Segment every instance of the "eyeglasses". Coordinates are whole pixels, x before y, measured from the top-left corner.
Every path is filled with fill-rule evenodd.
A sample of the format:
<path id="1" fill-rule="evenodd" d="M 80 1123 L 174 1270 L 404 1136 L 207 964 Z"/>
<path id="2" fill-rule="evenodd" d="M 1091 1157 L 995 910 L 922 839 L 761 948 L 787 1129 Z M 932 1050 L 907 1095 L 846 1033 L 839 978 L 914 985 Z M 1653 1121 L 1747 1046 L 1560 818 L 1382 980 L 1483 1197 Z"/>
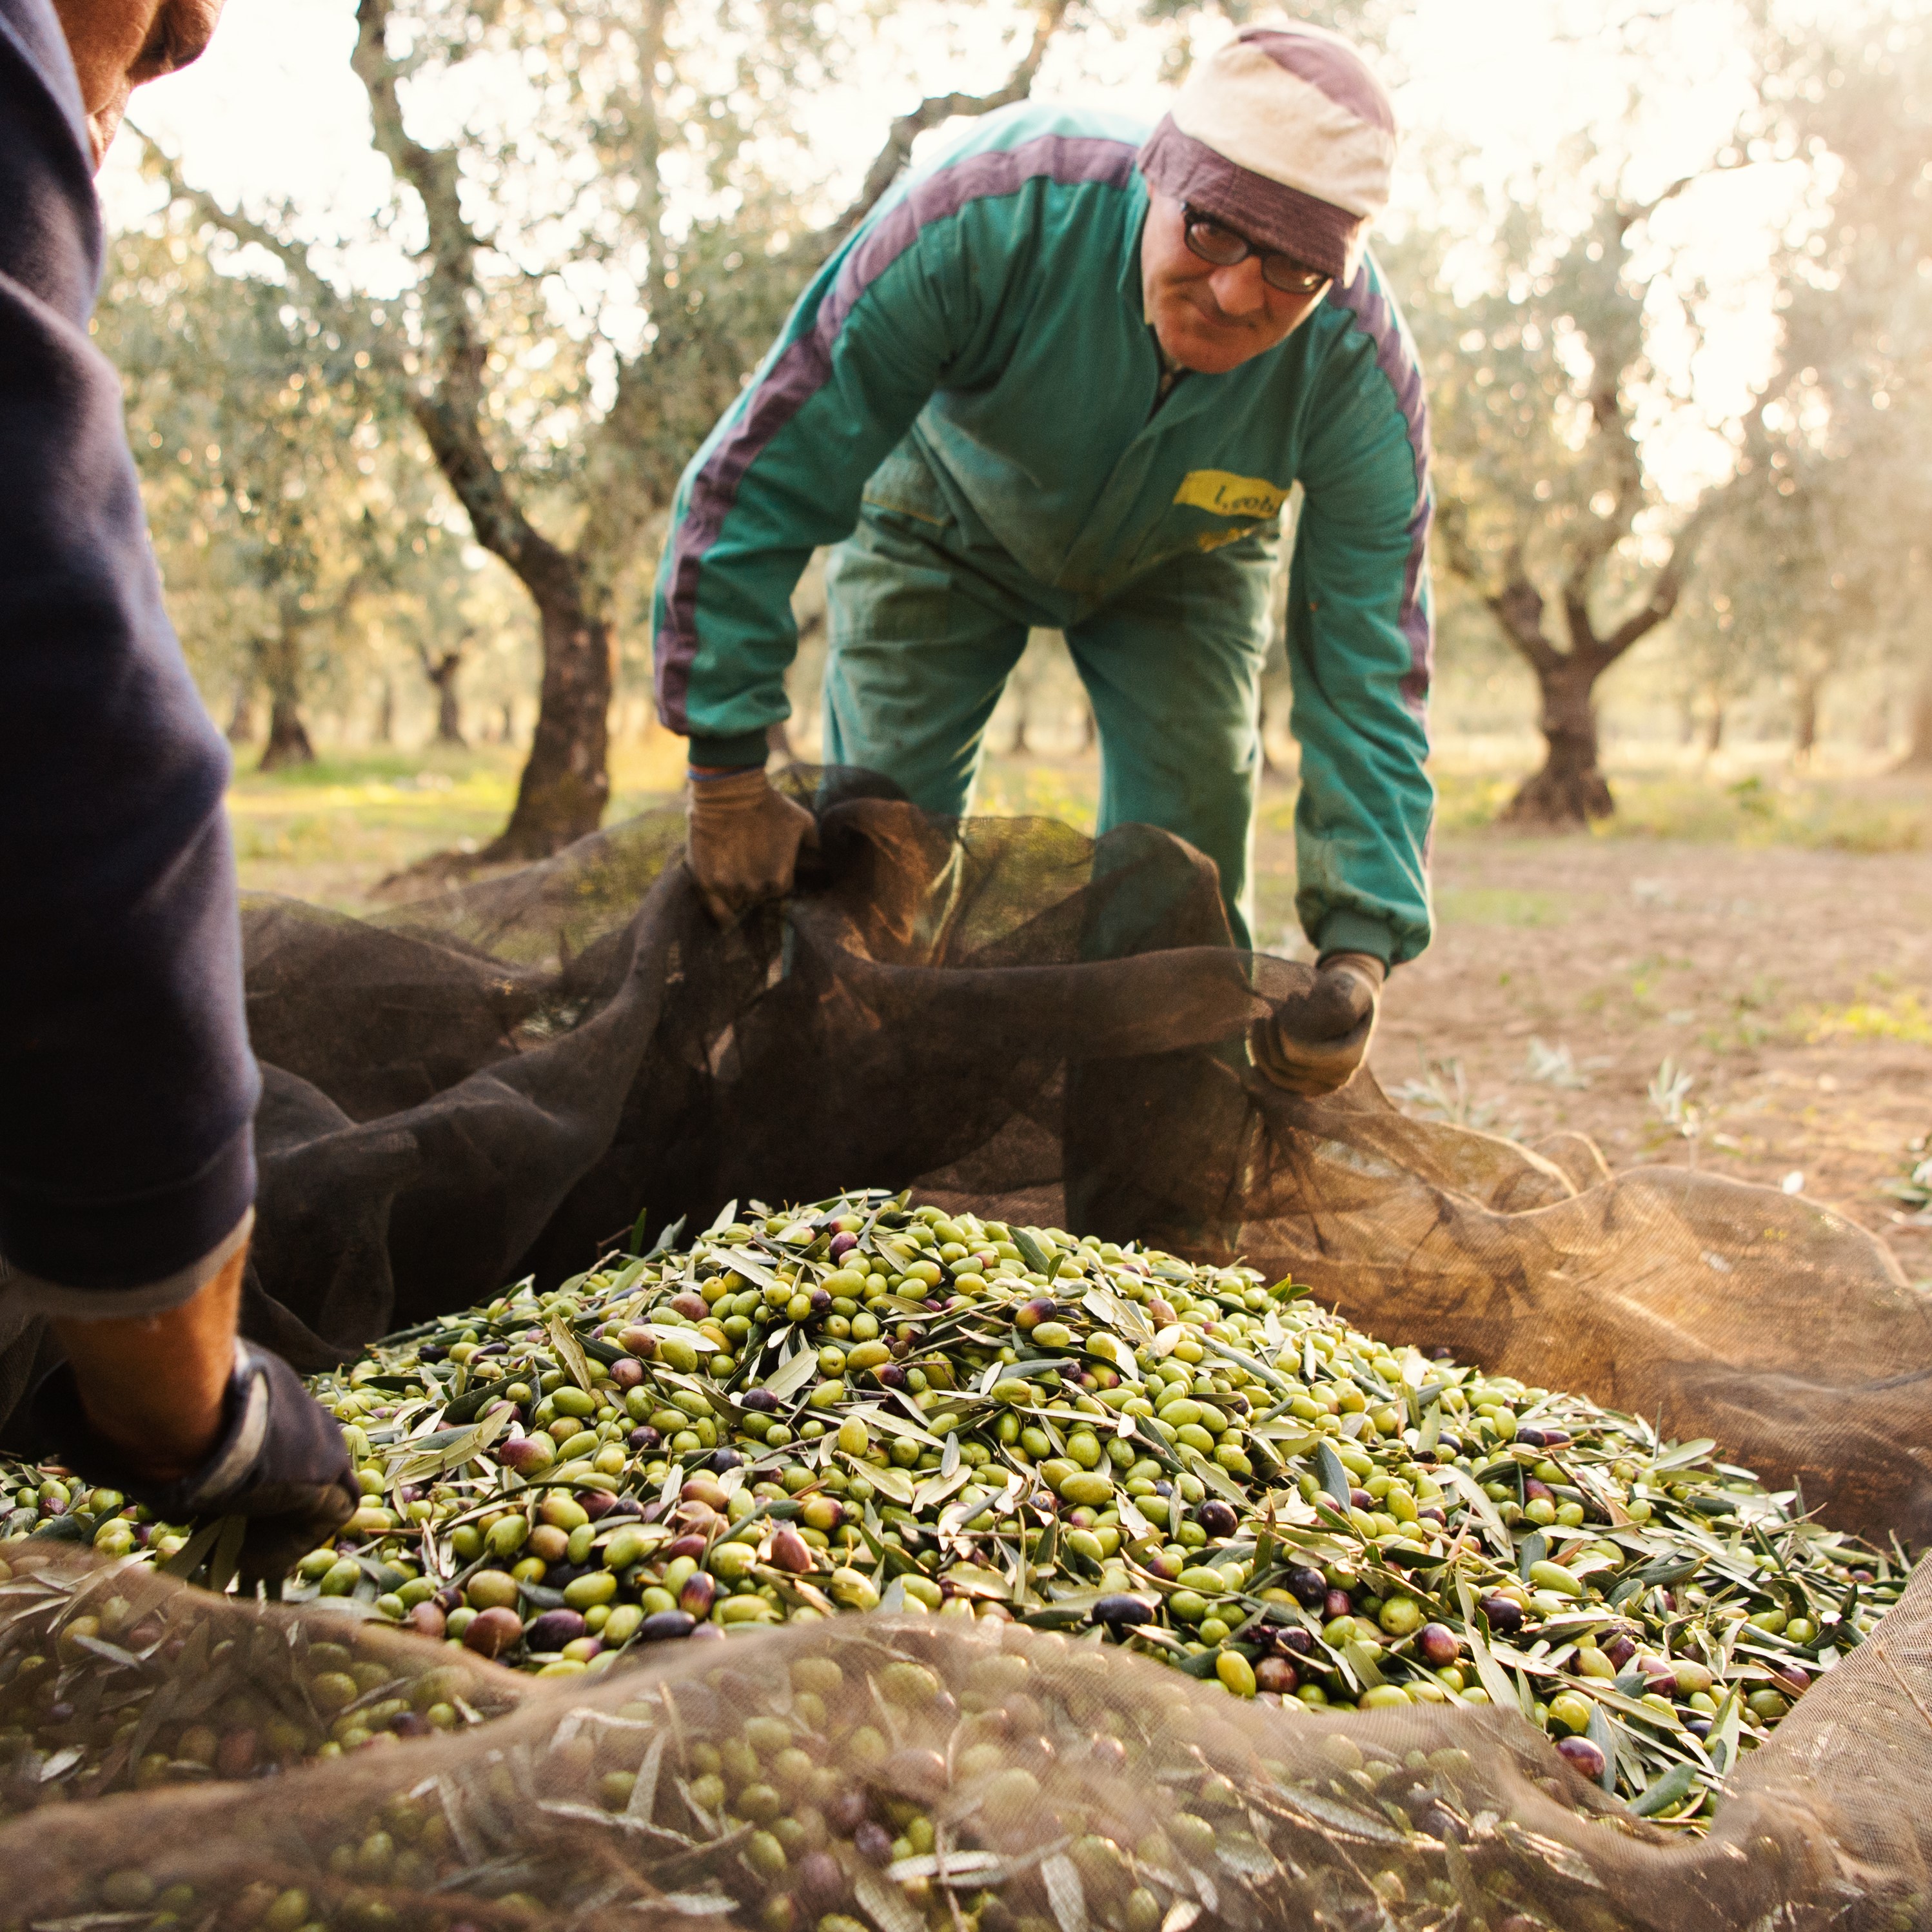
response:
<path id="1" fill-rule="evenodd" d="M 1259 259 L 1261 276 L 1270 287 L 1283 292 L 1297 295 L 1314 295 L 1333 279 L 1325 273 L 1308 266 L 1280 252 L 1259 248 L 1215 218 L 1184 205 L 1184 233 L 1186 246 L 1197 257 L 1217 266 L 1232 266 L 1255 256 Z"/>

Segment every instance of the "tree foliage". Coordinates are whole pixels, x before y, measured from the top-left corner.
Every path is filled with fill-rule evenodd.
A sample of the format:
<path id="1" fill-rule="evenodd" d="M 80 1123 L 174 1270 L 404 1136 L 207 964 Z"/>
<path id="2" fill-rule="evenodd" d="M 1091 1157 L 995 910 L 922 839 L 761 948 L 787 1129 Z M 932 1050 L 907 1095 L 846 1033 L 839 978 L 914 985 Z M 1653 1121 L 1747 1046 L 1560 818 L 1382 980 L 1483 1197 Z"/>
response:
<path id="1" fill-rule="evenodd" d="M 272 705 L 266 766 L 312 757 L 303 706 L 317 686 L 334 692 L 382 657 L 386 644 L 409 648 L 448 629 L 470 588 L 466 535 L 406 418 L 399 422 L 368 371 L 368 357 L 338 338 L 311 330 L 273 284 L 215 272 L 203 252 L 178 233 L 124 236 L 114 245 L 96 328 L 101 346 L 125 374 L 128 426 L 171 609 L 192 662 L 206 682 L 232 686 L 240 711 L 264 688 Z"/>

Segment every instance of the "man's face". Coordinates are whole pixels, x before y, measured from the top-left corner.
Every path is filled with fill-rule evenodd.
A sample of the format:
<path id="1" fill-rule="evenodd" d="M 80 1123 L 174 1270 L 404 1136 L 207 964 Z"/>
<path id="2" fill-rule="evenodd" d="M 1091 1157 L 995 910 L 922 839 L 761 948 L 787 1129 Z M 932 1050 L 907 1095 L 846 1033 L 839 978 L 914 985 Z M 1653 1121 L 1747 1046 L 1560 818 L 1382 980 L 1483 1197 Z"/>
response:
<path id="1" fill-rule="evenodd" d="M 205 50 L 220 15 L 224 0 L 53 0 L 78 76 L 88 120 L 94 168 L 99 170 L 134 88 L 190 64 Z"/>
<path id="2" fill-rule="evenodd" d="M 1263 279 L 1260 256 L 1220 267 L 1196 255 L 1187 245 L 1182 203 L 1166 194 L 1152 193 L 1141 245 L 1144 313 L 1169 361 L 1202 374 L 1226 373 L 1283 341 L 1318 303 L 1325 291 L 1292 294 L 1276 289 Z"/>

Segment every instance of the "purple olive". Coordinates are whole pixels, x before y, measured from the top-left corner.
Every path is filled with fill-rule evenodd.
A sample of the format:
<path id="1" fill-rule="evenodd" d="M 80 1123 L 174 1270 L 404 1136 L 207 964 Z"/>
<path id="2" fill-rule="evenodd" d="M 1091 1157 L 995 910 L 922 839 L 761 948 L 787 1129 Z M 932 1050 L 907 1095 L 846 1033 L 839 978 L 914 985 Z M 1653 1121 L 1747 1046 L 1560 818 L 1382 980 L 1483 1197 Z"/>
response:
<path id="1" fill-rule="evenodd" d="M 838 1793 L 823 1808 L 828 1826 L 835 1834 L 843 1837 L 850 1836 L 866 1817 L 868 1800 L 863 1790 L 851 1790 Z"/>
<path id="2" fill-rule="evenodd" d="M 1514 1599 L 1492 1594 L 1480 1599 L 1478 1606 L 1487 1619 L 1492 1630 L 1508 1636 L 1520 1630 L 1524 1622 L 1524 1610 Z"/>
<path id="3" fill-rule="evenodd" d="M 427 1735 L 431 1727 L 424 1717 L 412 1709 L 399 1714 L 390 1720 L 388 1728 L 394 1736 L 406 1738 L 420 1737 Z"/>
<path id="4" fill-rule="evenodd" d="M 1258 1690 L 1280 1695 L 1292 1694 L 1298 1687 L 1300 1678 L 1295 1666 L 1286 1658 L 1277 1655 L 1263 1658 L 1255 1666 L 1256 1680 Z"/>
<path id="5" fill-rule="evenodd" d="M 709 1616 L 717 1594 L 716 1580 L 707 1572 L 699 1571 L 686 1580 L 680 1593 L 679 1606 L 695 1620 Z"/>
<path id="6" fill-rule="evenodd" d="M 610 1514 L 616 1502 L 616 1497 L 609 1492 L 594 1488 L 587 1488 L 578 1492 L 577 1500 L 592 1522 L 598 1521 Z"/>
<path id="7" fill-rule="evenodd" d="M 709 1312 L 710 1305 L 695 1289 L 686 1289 L 671 1298 L 668 1305 L 670 1309 L 694 1322 L 701 1320 Z"/>
<path id="8" fill-rule="evenodd" d="M 1515 1438 L 1516 1442 L 1529 1446 L 1540 1448 L 1545 1446 L 1547 1439 L 1543 1430 L 1533 1427 L 1519 1427 Z"/>
<path id="9" fill-rule="evenodd" d="M 1572 1439 L 1568 1432 L 1560 1429 L 1548 1429 L 1541 1432 L 1544 1446 L 1549 1448 L 1558 1448 L 1569 1445 Z"/>
<path id="10" fill-rule="evenodd" d="M 1312 1610 L 1319 1607 L 1324 1603 L 1328 1586 L 1319 1571 L 1303 1565 L 1290 1567 L 1285 1578 L 1286 1587 L 1304 1608 Z"/>
<path id="11" fill-rule="evenodd" d="M 829 1291 L 820 1286 L 808 1290 L 808 1297 L 813 1314 L 823 1314 L 830 1308 L 832 1298 Z"/>
<path id="12" fill-rule="evenodd" d="M 446 1634 L 446 1613 L 436 1602 L 431 1600 L 416 1604 L 405 1614 L 404 1627 L 425 1637 L 440 1640 Z"/>
<path id="13" fill-rule="evenodd" d="M 1554 1503 L 1556 1499 L 1553 1492 L 1548 1485 L 1534 1478 L 1525 1478 L 1522 1485 L 1525 1503 L 1538 1501 Z"/>
<path id="14" fill-rule="evenodd" d="M 868 1819 L 859 1825 L 854 1834 L 854 1845 L 860 1856 L 873 1865 L 884 1866 L 892 1861 L 892 1840 L 890 1834 L 876 1822 Z"/>
<path id="15" fill-rule="evenodd" d="M 694 1620 L 690 1615 L 680 1609 L 655 1612 L 644 1618 L 637 1630 L 639 1640 L 647 1643 L 687 1637 L 693 1631 Z"/>
<path id="16" fill-rule="evenodd" d="M 823 1916 L 844 1900 L 846 1889 L 845 1874 L 836 1859 L 828 1852 L 822 1850 L 808 1853 L 799 1862 L 794 1879 L 794 1891 L 810 1913 Z"/>
<path id="17" fill-rule="evenodd" d="M 896 1389 L 904 1388 L 906 1385 L 906 1375 L 904 1370 L 896 1364 L 889 1362 L 880 1366 L 872 1372 L 878 1382 L 885 1386 Z"/>
<path id="18" fill-rule="evenodd" d="M 534 1652 L 560 1652 L 564 1645 L 584 1636 L 586 1630 L 584 1618 L 578 1612 L 566 1607 L 544 1612 L 525 1628 L 524 1640 L 527 1648 Z"/>
<path id="19" fill-rule="evenodd" d="M 1461 1654 L 1461 1643 L 1456 1634 L 1442 1623 L 1432 1622 L 1424 1624 L 1415 1637 L 1415 1654 L 1431 1668 L 1440 1670 L 1456 1664 Z"/>
<path id="20" fill-rule="evenodd" d="M 466 1628 L 461 1642 L 472 1652 L 491 1659 L 500 1656 L 521 1640 L 524 1629 L 515 1610 L 503 1606 L 494 1606 L 480 1611 Z"/>
<path id="21" fill-rule="evenodd" d="M 662 1439 L 659 1431 L 649 1425 L 640 1425 L 629 1432 L 626 1444 L 634 1452 L 640 1454 L 654 1450 L 660 1446 Z"/>
<path id="22" fill-rule="evenodd" d="M 1358 1486 L 1352 1487 L 1350 1492 L 1350 1502 L 1352 1507 L 1362 1510 L 1372 1512 L 1376 1505 L 1376 1499 L 1370 1493 Z"/>
<path id="23" fill-rule="evenodd" d="M 1636 1654 L 1636 1645 L 1628 1633 L 1619 1632 L 1601 1645 L 1603 1653 L 1618 1670 L 1621 1671 Z"/>
<path id="24" fill-rule="evenodd" d="M 1280 1648 L 1296 1657 L 1312 1658 L 1316 1653 L 1316 1641 L 1312 1634 L 1306 1630 L 1298 1628 L 1285 1630 L 1279 1634 L 1276 1640 Z"/>
<path id="25" fill-rule="evenodd" d="M 895 1754 L 886 1760 L 878 1775 L 883 1788 L 924 1804 L 930 1804 L 944 1794 L 948 1783 L 945 1760 L 933 1750 L 909 1747 Z"/>
<path id="26" fill-rule="evenodd" d="M 1234 1534 L 1238 1524 L 1238 1515 L 1232 1505 L 1222 1499 L 1210 1498 L 1202 1502 L 1195 1510 L 1196 1520 L 1210 1537 L 1224 1538 Z"/>
<path id="27" fill-rule="evenodd" d="M 1146 1604 L 1130 1594 L 1112 1594 L 1100 1598 L 1093 1606 L 1090 1613 L 1093 1622 L 1108 1625 L 1118 1635 L 1123 1628 L 1150 1622 L 1153 1613 Z"/>
<path id="28" fill-rule="evenodd" d="M 643 1364 L 633 1357 L 626 1355 L 620 1358 L 609 1366 L 610 1379 L 615 1386 L 626 1390 L 637 1386 L 644 1380 L 644 1370 Z"/>
<path id="29" fill-rule="evenodd" d="M 740 1466 L 744 1459 L 738 1452 L 728 1448 L 720 1448 L 712 1452 L 707 1460 L 706 1466 L 714 1472 L 721 1474 L 730 1469 Z"/>
<path id="30" fill-rule="evenodd" d="M 526 1435 L 512 1438 L 497 1444 L 495 1453 L 500 1463 L 519 1474 L 525 1474 L 540 1464 L 546 1467 L 554 1459 L 554 1444 L 548 1438 Z"/>
<path id="31" fill-rule="evenodd" d="M 1331 1621 L 1336 1617 L 1352 1615 L 1354 1607 L 1353 1600 L 1347 1591 L 1337 1588 L 1330 1588 L 1327 1592 L 1323 1607 L 1324 1621 Z"/>
<path id="32" fill-rule="evenodd" d="M 1597 1744 L 1584 1736 L 1576 1736 L 1563 1738 L 1556 1746 L 1558 1752 L 1580 1774 L 1594 1782 L 1600 1779 L 1606 1765 L 1604 1754 Z"/>
<path id="33" fill-rule="evenodd" d="M 1424 1504 L 1418 1509 L 1418 1520 L 1432 1522 L 1439 1527 L 1446 1527 L 1446 1516 L 1442 1509 L 1432 1504 Z"/>
<path id="34" fill-rule="evenodd" d="M 841 1231 L 833 1235 L 829 1247 L 830 1256 L 836 1262 L 859 1245 L 857 1237 L 849 1231 Z"/>
<path id="35" fill-rule="evenodd" d="M 743 1408 L 760 1413 L 774 1414 L 780 1412 L 782 1406 L 779 1399 L 769 1388 L 758 1388 L 748 1391 L 741 1398 Z"/>

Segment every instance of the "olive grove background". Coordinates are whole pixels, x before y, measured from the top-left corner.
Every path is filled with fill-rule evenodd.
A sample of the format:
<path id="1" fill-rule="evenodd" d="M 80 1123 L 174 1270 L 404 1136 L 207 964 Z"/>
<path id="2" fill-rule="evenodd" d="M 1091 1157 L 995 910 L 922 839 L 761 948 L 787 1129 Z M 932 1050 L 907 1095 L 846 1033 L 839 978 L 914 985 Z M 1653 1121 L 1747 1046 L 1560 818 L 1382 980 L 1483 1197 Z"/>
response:
<path id="1" fill-rule="evenodd" d="M 116 242 L 99 332 L 121 366 L 177 620 L 212 708 L 272 767 L 336 747 L 465 740 L 514 746 L 522 762 L 514 802 L 487 856 L 541 854 L 598 824 L 610 802 L 610 745 L 649 735 L 647 602 L 667 506 L 682 466 L 764 348 L 800 285 L 930 130 L 1042 88 L 1107 98 L 1110 79 L 1174 80 L 1196 50 L 1252 10 L 1126 0 L 987 9 L 887 0 L 826 7 L 741 0 L 356 0 L 347 54 L 382 190 L 355 219 L 211 188 L 165 139 L 144 146 L 146 196 Z M 1590 104 L 1552 148 L 1501 156 L 1438 113 L 1411 68 L 1415 9 L 1402 0 L 1312 10 L 1378 46 L 1409 117 L 1402 199 L 1378 245 L 1427 362 L 1435 416 L 1444 735 L 1510 745 L 1518 779 L 1500 809 L 1532 824 L 1579 823 L 1614 812 L 1601 736 L 1714 753 L 1728 743 L 1777 744 L 1801 764 L 1826 746 L 1932 766 L 1932 649 L 1911 621 L 1927 582 L 1932 310 L 1932 47 L 1923 7 L 1721 5 L 1725 116 L 1688 149 L 1658 90 L 1684 56 L 1680 23 L 1635 6 L 1556 7 L 1546 26 L 1619 80 L 1621 105 Z M 1016 751 L 1082 752 L 1092 732 L 1064 658 L 1042 638 L 1004 708 L 1000 729 Z M 807 586 L 794 746 L 811 749 L 820 617 Z M 1758 237 L 1744 260 L 1710 245 L 1736 210 Z"/>
<path id="2" fill-rule="evenodd" d="M 1391 980 L 1372 1064 L 1402 1106 L 1508 1134 L 1584 1130 L 1616 1164 L 1688 1162 L 1798 1191 L 1884 1233 L 1916 1276 L 1932 1270 L 1932 639 L 1923 626 L 1932 518 L 1932 44 L 1924 0 L 1362 0 L 1315 11 L 1377 46 L 1407 129 L 1397 202 L 1376 241 L 1430 375 L 1438 490 L 1436 942 Z M 1154 114 L 1191 58 L 1250 10 L 1163 0 L 232 0 L 208 60 L 146 94 L 103 181 L 115 232 L 97 334 L 120 368 L 170 604 L 212 710 L 237 746 L 230 807 L 244 884 L 356 910 L 676 797 L 684 747 L 651 718 L 646 614 L 667 506 L 682 466 L 763 351 L 798 287 L 922 138 L 1030 90 Z M 1099 769 L 1090 717 L 1063 645 L 1037 636 L 996 715 L 979 808 L 1093 822 Z M 1293 917 L 1296 760 L 1279 648 L 1265 688 L 1256 929 L 1270 951 L 1306 952 Z M 815 566 L 796 598 L 802 640 L 779 756 L 816 754 L 825 608 Z"/>

